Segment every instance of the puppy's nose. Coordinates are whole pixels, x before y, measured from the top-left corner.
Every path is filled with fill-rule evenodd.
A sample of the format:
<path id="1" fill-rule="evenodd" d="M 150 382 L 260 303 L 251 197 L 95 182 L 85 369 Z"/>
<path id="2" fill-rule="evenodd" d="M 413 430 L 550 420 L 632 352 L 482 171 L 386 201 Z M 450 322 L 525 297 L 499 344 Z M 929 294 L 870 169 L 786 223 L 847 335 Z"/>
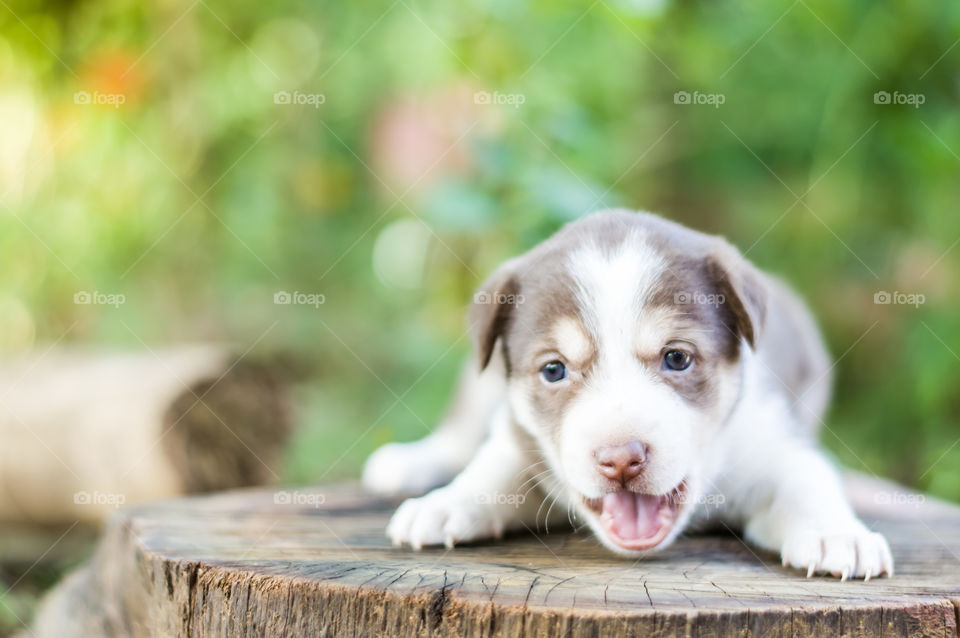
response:
<path id="1" fill-rule="evenodd" d="M 631 441 L 625 444 L 605 446 L 599 448 L 594 452 L 599 472 L 607 478 L 619 482 L 625 486 L 631 480 L 641 473 L 647 460 L 647 446 L 638 441 Z"/>

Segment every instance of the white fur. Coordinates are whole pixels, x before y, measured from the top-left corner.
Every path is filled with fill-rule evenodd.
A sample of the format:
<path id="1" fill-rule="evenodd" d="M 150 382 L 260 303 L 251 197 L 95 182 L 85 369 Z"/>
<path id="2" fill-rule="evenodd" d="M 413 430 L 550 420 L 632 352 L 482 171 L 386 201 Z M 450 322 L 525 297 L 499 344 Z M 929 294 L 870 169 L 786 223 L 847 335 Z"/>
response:
<path id="1" fill-rule="evenodd" d="M 632 233 L 610 253 L 602 247 L 593 245 L 584 246 L 568 257 L 567 269 L 574 278 L 577 289 L 576 296 L 580 306 L 586 309 L 588 327 L 598 339 L 601 353 L 605 355 L 631 341 L 633 336 L 636 316 L 649 294 L 655 289 L 661 275 L 667 269 L 663 259 L 650 248 L 639 233 Z"/>
<path id="2" fill-rule="evenodd" d="M 656 341 L 655 353 L 661 348 L 663 335 L 657 333 L 657 324 L 644 318 L 644 301 L 655 288 L 665 266 L 660 258 L 648 248 L 640 237 L 628 238 L 612 255 L 592 246 L 576 252 L 569 260 L 568 269 L 575 278 L 580 306 L 586 309 L 585 319 L 596 339 L 599 355 L 589 383 L 574 401 L 562 424 L 561 464 L 572 487 L 588 498 L 601 497 L 604 491 L 591 454 L 599 445 L 637 440 L 645 441 L 651 449 L 651 461 L 645 473 L 648 492 L 667 493 L 683 479 L 682 468 L 689 467 L 690 434 L 695 416 L 664 383 L 649 373 L 635 356 L 644 345 Z M 663 418 L 665 412 L 671 413 L 669 421 Z"/>

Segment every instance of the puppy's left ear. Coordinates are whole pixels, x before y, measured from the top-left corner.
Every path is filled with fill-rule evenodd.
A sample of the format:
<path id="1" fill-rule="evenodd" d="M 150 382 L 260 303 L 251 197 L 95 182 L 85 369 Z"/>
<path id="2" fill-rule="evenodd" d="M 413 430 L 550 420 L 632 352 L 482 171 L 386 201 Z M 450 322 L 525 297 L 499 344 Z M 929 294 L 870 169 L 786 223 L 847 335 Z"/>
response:
<path id="1" fill-rule="evenodd" d="M 521 300 L 519 281 L 515 271 L 515 260 L 511 260 L 502 266 L 487 279 L 475 293 L 473 303 L 468 312 L 468 322 L 481 370 L 485 369 L 491 358 L 497 341 L 503 337 L 513 317 L 517 305 Z"/>
<path id="2" fill-rule="evenodd" d="M 716 248 L 706 259 L 706 272 L 718 293 L 724 296 L 724 300 L 720 307 L 726 311 L 725 323 L 730 331 L 747 341 L 754 349 L 761 336 L 766 315 L 768 291 L 762 274 L 749 262 L 740 253 L 737 249 L 724 240 L 720 240 Z"/>

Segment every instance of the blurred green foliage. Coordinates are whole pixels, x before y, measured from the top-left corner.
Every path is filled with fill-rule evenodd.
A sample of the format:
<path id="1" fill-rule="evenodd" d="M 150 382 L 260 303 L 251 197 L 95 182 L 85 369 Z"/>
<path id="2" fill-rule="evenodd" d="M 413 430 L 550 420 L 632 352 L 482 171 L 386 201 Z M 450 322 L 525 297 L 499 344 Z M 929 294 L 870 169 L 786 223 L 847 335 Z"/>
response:
<path id="1" fill-rule="evenodd" d="M 291 350 L 314 366 L 317 377 L 300 389 L 301 427 L 283 478 L 301 482 L 355 476 L 366 453 L 388 440 L 420 437 L 437 421 L 468 346 L 462 314 L 474 288 L 499 261 L 532 245 L 572 218 L 597 208 L 616 205 L 651 209 L 698 228 L 726 235 L 760 265 L 789 279 L 813 304 L 838 362 L 836 399 L 823 440 L 849 466 L 902 480 L 946 497 L 960 499 L 958 237 L 960 5 L 817 0 L 729 1 L 604 0 L 593 3 L 511 0 L 230 3 L 217 0 L 8 2 L 0 8 L 0 346 L 8 353 L 61 340 L 135 347 L 208 338 L 232 340 L 241 351 Z M 877 291 L 923 294 L 922 306 L 874 304 Z M 323 294 L 320 306 L 273 303 L 278 291 Z M 74 303 L 79 291 L 125 295 L 121 306 Z M 878 92 L 923 96 L 923 105 L 875 103 Z M 722 96 L 723 105 L 676 103 L 676 92 Z"/>

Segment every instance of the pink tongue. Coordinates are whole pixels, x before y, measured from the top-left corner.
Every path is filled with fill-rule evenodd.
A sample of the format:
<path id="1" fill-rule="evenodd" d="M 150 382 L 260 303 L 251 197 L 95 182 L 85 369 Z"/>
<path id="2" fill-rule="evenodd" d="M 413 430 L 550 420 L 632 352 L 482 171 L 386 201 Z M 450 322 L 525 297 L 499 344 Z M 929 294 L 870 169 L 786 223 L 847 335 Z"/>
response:
<path id="1" fill-rule="evenodd" d="M 661 496 L 639 494 L 624 490 L 608 494 L 603 497 L 601 519 L 609 530 L 622 539 L 627 541 L 648 539 L 654 536 L 663 525 L 658 516 L 661 504 Z"/>

